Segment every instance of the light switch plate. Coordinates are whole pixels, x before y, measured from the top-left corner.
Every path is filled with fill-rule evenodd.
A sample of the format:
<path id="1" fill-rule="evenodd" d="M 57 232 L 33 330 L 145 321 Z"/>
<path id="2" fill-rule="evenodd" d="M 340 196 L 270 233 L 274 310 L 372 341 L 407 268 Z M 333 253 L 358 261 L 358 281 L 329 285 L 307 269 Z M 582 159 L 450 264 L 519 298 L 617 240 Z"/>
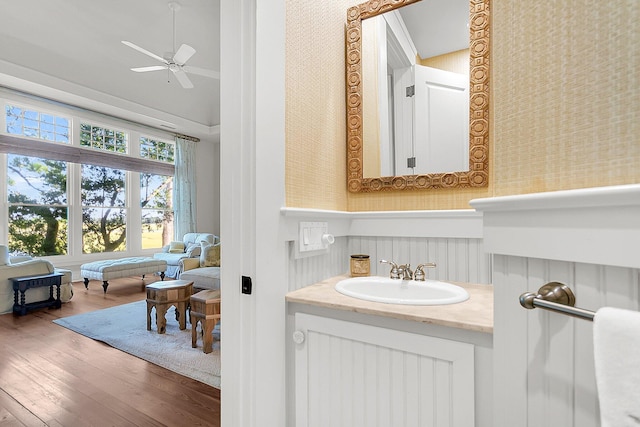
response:
<path id="1" fill-rule="evenodd" d="M 323 241 L 322 236 L 328 233 L 328 222 L 299 222 L 299 235 L 298 248 L 299 252 L 305 252 L 323 250 L 328 248 L 328 244 Z"/>

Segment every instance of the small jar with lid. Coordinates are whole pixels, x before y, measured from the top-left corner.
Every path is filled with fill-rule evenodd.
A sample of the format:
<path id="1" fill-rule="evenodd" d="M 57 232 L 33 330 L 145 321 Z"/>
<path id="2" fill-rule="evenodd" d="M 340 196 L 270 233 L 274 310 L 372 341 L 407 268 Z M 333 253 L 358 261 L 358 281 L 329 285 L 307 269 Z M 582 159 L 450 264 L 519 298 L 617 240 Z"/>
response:
<path id="1" fill-rule="evenodd" d="M 369 255 L 359 254 L 351 255 L 350 264 L 350 272 L 352 277 L 361 277 L 370 275 L 370 259 Z"/>

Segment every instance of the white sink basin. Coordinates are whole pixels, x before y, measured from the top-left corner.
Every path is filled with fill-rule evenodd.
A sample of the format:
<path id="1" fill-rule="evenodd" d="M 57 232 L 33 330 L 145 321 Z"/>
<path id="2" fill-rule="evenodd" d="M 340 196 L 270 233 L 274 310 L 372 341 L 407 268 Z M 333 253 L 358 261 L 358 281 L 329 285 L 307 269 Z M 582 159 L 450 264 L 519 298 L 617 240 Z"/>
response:
<path id="1" fill-rule="evenodd" d="M 394 304 L 417 305 L 436 305 L 453 304 L 465 301 L 469 298 L 468 292 L 462 287 L 452 284 L 435 280 L 411 281 L 375 276 L 358 277 L 341 280 L 336 284 L 335 289 L 342 294 L 359 299 L 370 301 Z"/>

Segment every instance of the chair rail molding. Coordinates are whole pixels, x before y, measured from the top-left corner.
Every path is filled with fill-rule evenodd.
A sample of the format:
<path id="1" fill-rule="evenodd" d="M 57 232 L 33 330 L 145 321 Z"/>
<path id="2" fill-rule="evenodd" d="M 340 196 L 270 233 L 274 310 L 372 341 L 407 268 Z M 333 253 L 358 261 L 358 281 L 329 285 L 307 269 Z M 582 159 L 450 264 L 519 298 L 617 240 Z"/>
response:
<path id="1" fill-rule="evenodd" d="M 472 209 L 461 210 L 378 211 L 354 212 L 283 207 L 280 214 L 284 216 L 284 241 L 291 241 L 297 238 L 299 221 L 322 221 L 328 223 L 330 233 L 337 237 L 344 236 L 410 237 L 453 238 L 463 238 L 482 239 L 483 214 Z"/>
<path id="2" fill-rule="evenodd" d="M 470 205 L 483 215 L 483 232 L 485 249 L 487 253 L 635 268 L 640 268 L 640 259 L 637 255 L 637 243 L 640 239 L 640 184 L 569 190 L 471 200 Z"/>

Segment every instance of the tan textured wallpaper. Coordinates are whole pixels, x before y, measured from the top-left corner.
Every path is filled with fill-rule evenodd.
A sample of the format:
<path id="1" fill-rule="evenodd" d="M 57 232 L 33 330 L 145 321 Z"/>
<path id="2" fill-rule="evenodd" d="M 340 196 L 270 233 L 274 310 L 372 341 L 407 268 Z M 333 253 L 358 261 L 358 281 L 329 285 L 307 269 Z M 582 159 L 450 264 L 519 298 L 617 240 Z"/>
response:
<path id="1" fill-rule="evenodd" d="M 488 188 L 472 190 L 443 190 L 352 194 L 346 190 L 344 79 L 344 27 L 347 8 L 360 2 L 343 0 L 328 2 L 289 0 L 287 4 L 287 165 L 286 176 L 287 206 L 356 211 L 371 210 L 457 209 L 468 208 L 468 201 L 475 198 L 610 185 L 640 183 L 640 0 L 570 0 L 539 4 L 517 0 L 492 1 L 490 184 Z"/>
<path id="2" fill-rule="evenodd" d="M 346 10 L 359 1 L 334 0 L 330 1 L 313 1 L 287 0 L 286 52 L 286 202 L 288 207 L 347 210 L 346 159 L 345 62 L 345 34 Z"/>
<path id="3" fill-rule="evenodd" d="M 494 118 L 494 188 L 496 196 L 537 192 L 636 183 L 640 183 L 640 2 L 633 0 L 565 0 L 561 2 L 523 2 L 519 0 L 493 1 L 493 41 L 492 70 Z"/>

